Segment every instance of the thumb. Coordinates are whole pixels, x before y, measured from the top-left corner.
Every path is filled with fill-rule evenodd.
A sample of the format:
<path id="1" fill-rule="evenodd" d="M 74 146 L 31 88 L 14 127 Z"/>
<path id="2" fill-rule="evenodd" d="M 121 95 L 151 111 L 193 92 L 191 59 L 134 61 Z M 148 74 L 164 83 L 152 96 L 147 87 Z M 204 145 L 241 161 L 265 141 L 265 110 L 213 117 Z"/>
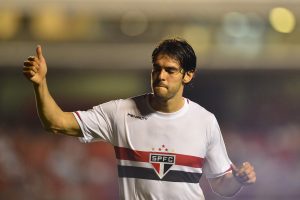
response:
<path id="1" fill-rule="evenodd" d="M 41 45 L 37 45 L 36 50 L 36 54 L 38 58 L 38 59 L 42 59 L 43 57 L 42 53 L 42 49 Z"/>

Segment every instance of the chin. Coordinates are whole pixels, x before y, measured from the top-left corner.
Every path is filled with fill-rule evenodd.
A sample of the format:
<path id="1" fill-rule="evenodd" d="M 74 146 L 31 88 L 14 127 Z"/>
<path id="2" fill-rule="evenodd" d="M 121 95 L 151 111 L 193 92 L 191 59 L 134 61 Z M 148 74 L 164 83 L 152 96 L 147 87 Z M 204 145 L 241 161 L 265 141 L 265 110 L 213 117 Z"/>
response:
<path id="1" fill-rule="evenodd" d="M 153 92 L 154 96 L 155 97 L 161 100 L 168 100 L 169 99 L 169 95 L 165 92 L 159 92 L 154 90 Z"/>
<path id="2" fill-rule="evenodd" d="M 168 92 L 166 88 L 156 87 L 154 89 L 153 87 L 153 92 L 155 96 L 165 96 L 167 93 Z"/>

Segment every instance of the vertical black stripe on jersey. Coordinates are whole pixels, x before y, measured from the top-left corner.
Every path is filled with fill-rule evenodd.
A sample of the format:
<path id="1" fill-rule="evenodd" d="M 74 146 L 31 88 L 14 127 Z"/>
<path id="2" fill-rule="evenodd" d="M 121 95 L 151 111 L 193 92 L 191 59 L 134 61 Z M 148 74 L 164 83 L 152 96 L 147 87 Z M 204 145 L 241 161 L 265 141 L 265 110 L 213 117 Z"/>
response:
<path id="1" fill-rule="evenodd" d="M 154 170 L 155 169 L 139 167 L 127 166 L 122 166 L 118 165 L 118 176 L 121 178 L 136 178 L 140 179 L 157 180 L 172 182 L 180 182 L 195 183 L 199 183 L 202 173 L 187 172 L 174 170 L 170 170 L 161 180 L 159 177 Z"/>

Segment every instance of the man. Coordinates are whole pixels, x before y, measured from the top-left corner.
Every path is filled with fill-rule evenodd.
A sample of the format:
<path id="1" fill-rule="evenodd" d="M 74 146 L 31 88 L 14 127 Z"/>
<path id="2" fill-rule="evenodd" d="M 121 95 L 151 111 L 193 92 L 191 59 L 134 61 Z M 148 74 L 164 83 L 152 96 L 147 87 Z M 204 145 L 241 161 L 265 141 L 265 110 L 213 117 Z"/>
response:
<path id="1" fill-rule="evenodd" d="M 33 84 L 36 96 L 37 108 L 41 120 L 45 128 L 55 133 L 61 133 L 78 137 L 84 142 L 88 142 L 100 140 L 111 143 L 114 147 L 118 164 L 120 198 L 129 200 L 176 199 L 197 200 L 205 198 L 198 182 L 203 172 L 206 176 L 213 190 L 218 194 L 226 197 L 235 195 L 243 186 L 256 182 L 256 176 L 252 165 L 246 161 L 240 168 L 235 167 L 228 158 L 223 139 L 216 119 L 213 114 L 207 111 L 199 105 L 183 97 L 183 89 L 193 78 L 196 66 L 196 57 L 192 48 L 186 41 L 179 39 L 168 39 L 159 44 L 154 50 L 152 56 L 153 67 L 151 75 L 152 93 L 123 100 L 115 100 L 94 107 L 88 111 L 66 112 L 61 110 L 49 93 L 46 80 L 47 67 L 45 59 L 42 54 L 41 46 L 37 46 L 36 56 L 31 56 L 24 62 L 23 73 Z"/>

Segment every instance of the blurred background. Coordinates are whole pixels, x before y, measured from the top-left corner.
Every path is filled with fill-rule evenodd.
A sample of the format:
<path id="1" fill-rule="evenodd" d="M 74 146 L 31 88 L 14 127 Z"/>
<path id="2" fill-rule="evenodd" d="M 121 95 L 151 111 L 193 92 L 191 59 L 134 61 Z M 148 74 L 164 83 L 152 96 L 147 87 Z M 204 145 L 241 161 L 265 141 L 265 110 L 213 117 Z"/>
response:
<path id="1" fill-rule="evenodd" d="M 48 82 L 51 93 L 65 111 L 84 110 L 108 100 L 138 95 L 150 91 L 151 54 L 156 44 L 164 38 L 176 36 L 185 38 L 195 49 L 198 59 L 197 74 L 192 84 L 186 88 L 185 96 L 198 103 L 215 114 L 221 127 L 228 152 L 232 161 L 238 165 L 247 160 L 254 164 L 257 174 L 257 183 L 241 191 L 234 199 L 272 200 L 276 199 L 295 200 L 300 198 L 300 75 L 300 1 L 296 0 L 285 1 L 279 0 L 184 0 L 51 0 L 0 0 L 0 199 L 47 200 L 118 200 L 117 178 L 113 148 L 105 143 L 82 144 L 75 138 L 48 134 L 42 129 L 36 111 L 32 86 L 22 75 L 23 62 L 29 55 L 34 55 L 36 45 L 41 43 L 48 65 Z M 206 197 L 210 200 L 222 199 L 212 193 L 204 177 L 200 180 Z"/>

